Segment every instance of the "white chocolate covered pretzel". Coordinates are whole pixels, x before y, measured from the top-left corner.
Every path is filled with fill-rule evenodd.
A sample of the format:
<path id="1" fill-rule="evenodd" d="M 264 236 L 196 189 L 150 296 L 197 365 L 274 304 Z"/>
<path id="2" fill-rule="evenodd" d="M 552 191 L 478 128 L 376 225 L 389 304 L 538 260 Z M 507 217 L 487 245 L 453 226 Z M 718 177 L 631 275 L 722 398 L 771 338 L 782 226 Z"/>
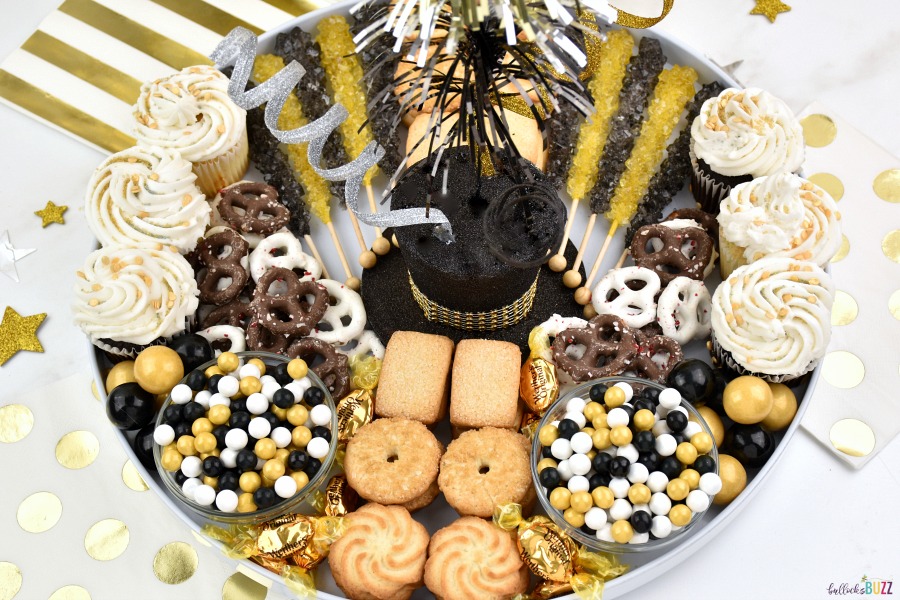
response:
<path id="1" fill-rule="evenodd" d="M 655 298 L 661 287 L 660 277 L 652 270 L 642 267 L 633 266 L 610 270 L 598 283 L 592 294 L 592 305 L 598 314 L 610 314 L 620 317 L 630 327 L 639 328 L 651 323 L 657 317 L 657 306 Z"/>
<path id="2" fill-rule="evenodd" d="M 216 357 L 223 352 L 242 352 L 246 350 L 246 342 L 244 329 L 228 325 L 217 325 L 198 331 L 197 334 L 206 339 L 214 349 Z"/>
<path id="3" fill-rule="evenodd" d="M 709 335 L 711 328 L 711 300 L 709 292 L 702 282 L 686 277 L 677 277 L 666 287 L 659 298 L 657 318 L 664 335 L 673 339 L 682 345 L 694 339 L 703 338 Z"/>
<path id="4" fill-rule="evenodd" d="M 298 272 L 301 281 L 312 280 L 318 280 L 322 273 L 322 268 L 316 259 L 306 254 L 303 250 L 299 240 L 289 232 L 285 231 L 275 233 L 260 241 L 249 257 L 250 265 L 250 274 L 255 282 L 267 271 L 272 268 L 284 268 Z"/>
<path id="5" fill-rule="evenodd" d="M 334 346 L 343 346 L 363 333 L 367 320 L 364 306 L 360 295 L 340 282 L 327 279 L 320 279 L 316 282 L 324 287 L 331 299 L 324 315 L 316 327 L 310 332 L 309 336 L 322 340 Z"/>

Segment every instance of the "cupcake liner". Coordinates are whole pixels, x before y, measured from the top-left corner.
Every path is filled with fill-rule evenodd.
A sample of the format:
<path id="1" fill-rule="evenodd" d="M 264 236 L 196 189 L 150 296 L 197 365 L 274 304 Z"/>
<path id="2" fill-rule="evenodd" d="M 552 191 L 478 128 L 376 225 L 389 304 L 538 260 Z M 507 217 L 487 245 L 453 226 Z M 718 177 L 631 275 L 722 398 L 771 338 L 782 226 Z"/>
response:
<path id="1" fill-rule="evenodd" d="M 692 169 L 691 174 L 690 189 L 700 208 L 706 212 L 715 215 L 719 214 L 721 201 L 727 197 L 731 190 L 731 186 L 717 179 L 714 173 L 706 171 L 701 167 L 697 158 L 691 148 L 689 155 Z"/>
<path id="2" fill-rule="evenodd" d="M 237 144 L 225 152 L 211 159 L 193 163 L 193 170 L 197 177 L 196 184 L 209 200 L 214 198 L 221 189 L 242 180 L 249 166 L 249 148 L 246 127 L 246 125 Z"/>
<path id="3" fill-rule="evenodd" d="M 93 344 L 106 353 L 111 362 L 116 363 L 135 358 L 141 351 L 152 346 L 161 345 L 166 345 L 166 340 L 160 337 L 147 344 L 140 345 L 127 342 L 118 341 L 108 338 L 103 338 L 92 340 Z"/>
<path id="4" fill-rule="evenodd" d="M 709 350 L 715 366 L 728 369 L 739 375 L 746 375 L 755 376 L 771 383 L 787 383 L 793 381 L 802 377 L 813 370 L 819 363 L 818 359 L 813 361 L 803 369 L 794 374 L 780 374 L 778 375 L 755 372 L 748 369 L 736 361 L 732 354 L 726 350 L 719 344 L 713 331 L 711 335 Z"/>

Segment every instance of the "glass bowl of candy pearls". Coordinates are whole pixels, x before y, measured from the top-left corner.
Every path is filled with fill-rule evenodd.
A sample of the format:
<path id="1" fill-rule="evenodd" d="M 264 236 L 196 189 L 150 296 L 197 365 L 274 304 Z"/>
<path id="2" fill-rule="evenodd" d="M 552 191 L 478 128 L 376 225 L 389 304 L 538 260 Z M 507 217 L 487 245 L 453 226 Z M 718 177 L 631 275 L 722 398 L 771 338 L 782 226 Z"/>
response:
<path id="1" fill-rule="evenodd" d="M 189 373 L 173 388 L 158 414 L 154 432 L 153 454 L 159 475 L 169 492 L 194 513 L 209 520 L 227 523 L 261 523 L 287 513 L 303 512 L 301 507 L 323 483 L 331 470 L 337 448 L 337 414 L 334 402 L 327 388 L 303 360 L 270 353 L 249 352 L 226 352 Z"/>
<path id="2" fill-rule="evenodd" d="M 549 408 L 539 423 L 533 443 L 531 468 L 538 499 L 549 517 L 575 540 L 591 549 L 619 553 L 645 552 L 669 547 L 685 536 L 702 518 L 722 484 L 718 474 L 718 454 L 711 431 L 701 416 L 676 390 L 654 382 L 627 376 L 615 376 L 587 382 L 572 389 Z"/>

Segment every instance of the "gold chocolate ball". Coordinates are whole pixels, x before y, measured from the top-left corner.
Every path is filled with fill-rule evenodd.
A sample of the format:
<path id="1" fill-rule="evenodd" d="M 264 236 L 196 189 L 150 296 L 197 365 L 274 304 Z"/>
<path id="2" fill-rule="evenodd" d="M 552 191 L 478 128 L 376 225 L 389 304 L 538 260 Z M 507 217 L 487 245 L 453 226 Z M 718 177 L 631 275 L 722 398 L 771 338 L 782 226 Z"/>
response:
<path id="1" fill-rule="evenodd" d="M 772 409 L 774 402 L 773 394 L 767 382 L 757 377 L 751 376 L 741 376 L 728 383 L 723 394 L 723 405 L 726 413 L 734 422 L 742 424 L 753 424 L 758 423 L 764 419 Z"/>
<path id="2" fill-rule="evenodd" d="M 538 462 L 537 467 L 537 472 L 539 473 L 547 468 L 555 468 L 559 465 L 554 459 L 550 458 L 544 458 Z"/>
<path id="3" fill-rule="evenodd" d="M 238 496 L 238 502 L 237 511 L 241 513 L 247 513 L 256 511 L 257 507 L 254 502 L 252 493 L 248 493 L 244 492 Z"/>
<path id="4" fill-rule="evenodd" d="M 583 413 L 586 420 L 591 422 L 601 414 L 605 414 L 606 411 L 600 403 L 593 401 L 586 403 Z"/>
<path id="5" fill-rule="evenodd" d="M 580 285 L 582 281 L 582 277 L 580 273 L 576 270 L 569 270 L 564 273 L 563 278 L 563 282 L 565 286 L 571 289 L 575 289 Z"/>
<path id="6" fill-rule="evenodd" d="M 594 429 L 608 429 L 607 415 L 604 408 L 604 412 L 598 414 L 591 422 Z"/>
<path id="7" fill-rule="evenodd" d="M 299 448 L 305 448 L 312 438 L 311 430 L 303 425 L 295 427 L 292 431 L 292 443 Z"/>
<path id="8" fill-rule="evenodd" d="M 576 511 L 583 514 L 593 507 L 593 499 L 590 493 L 583 491 L 572 494 L 570 502 L 571 508 Z"/>
<path id="9" fill-rule="evenodd" d="M 209 367 L 204 371 L 204 376 L 208 379 L 215 375 L 225 376 L 223 375 L 227 374 L 221 370 L 217 365 L 213 365 Z"/>
<path id="10" fill-rule="evenodd" d="M 669 511 L 668 516 L 674 526 L 682 527 L 688 524 L 691 520 L 693 514 L 690 508 L 683 504 L 675 504 Z"/>
<path id="11" fill-rule="evenodd" d="M 686 498 L 690 491 L 690 486 L 688 482 L 683 479 L 676 478 L 669 481 L 666 488 L 666 492 L 671 499 L 677 502 Z"/>
<path id="12" fill-rule="evenodd" d="M 694 469 L 685 469 L 679 474 L 678 478 L 682 479 L 688 483 L 690 490 L 694 490 L 699 487 L 700 473 Z"/>
<path id="13" fill-rule="evenodd" d="M 169 472 L 175 472 L 180 469 L 183 458 L 182 454 L 174 447 L 170 445 L 163 450 L 161 457 L 161 463 L 164 469 Z"/>
<path id="14" fill-rule="evenodd" d="M 266 365 L 261 359 L 257 358 L 253 358 L 246 362 L 248 364 L 256 366 L 259 370 L 261 376 L 265 375 L 266 371 Z"/>
<path id="15" fill-rule="evenodd" d="M 589 320 L 593 318 L 598 314 L 596 310 L 592 304 L 586 304 L 583 309 L 583 315 L 584 319 Z"/>
<path id="16" fill-rule="evenodd" d="M 254 393 L 258 392 L 263 388 L 259 378 L 252 376 L 247 376 L 240 379 L 239 386 L 240 393 L 245 396 L 249 396 Z"/>
<path id="17" fill-rule="evenodd" d="M 345 286 L 354 291 L 359 292 L 361 285 L 361 281 L 358 277 L 352 276 L 345 281 Z"/>
<path id="18" fill-rule="evenodd" d="M 229 407 L 223 404 L 218 404 L 209 408 L 207 419 L 211 422 L 212 425 L 222 425 L 228 422 L 231 415 L 231 412 Z"/>
<path id="19" fill-rule="evenodd" d="M 746 488 L 747 478 L 746 471 L 739 461 L 730 455 L 719 454 L 719 475 L 722 481 L 722 488 L 715 496 L 713 500 L 714 504 L 719 505 L 727 505 L 739 495 Z"/>
<path id="20" fill-rule="evenodd" d="M 216 489 L 218 485 L 218 478 L 204 475 L 201 479 L 202 483 Z"/>
<path id="21" fill-rule="evenodd" d="M 597 450 L 592 448 L 592 449 L 587 452 L 586 455 L 589 459 L 593 461 L 597 454 Z M 593 432 L 592 430 L 591 434 L 591 436 Z"/>
<path id="22" fill-rule="evenodd" d="M 200 456 L 201 461 L 211 456 L 219 457 L 221 455 L 221 451 L 217 448 L 216 448 L 211 451 L 205 453 L 201 453 Z"/>
<path id="23" fill-rule="evenodd" d="M 216 449 L 217 441 L 214 435 L 210 432 L 201 432 L 194 439 L 194 446 L 198 453 L 208 453 Z"/>
<path id="24" fill-rule="evenodd" d="M 370 269 L 374 267 L 377 263 L 377 257 L 375 253 L 370 250 L 366 250 L 360 254 L 359 258 L 359 262 L 360 266 L 364 269 Z"/>
<path id="25" fill-rule="evenodd" d="M 610 447 L 611 443 L 611 439 L 610 430 L 604 427 L 596 429 L 592 435 L 593 447 L 598 450 L 604 450 Z"/>
<path id="26" fill-rule="evenodd" d="M 242 491 L 253 494 L 261 485 L 261 478 L 259 474 L 253 471 L 247 471 L 240 476 L 239 481 L 239 486 Z"/>
<path id="27" fill-rule="evenodd" d="M 279 460 L 282 464 L 286 464 L 286 462 L 289 456 L 290 452 L 287 448 L 278 448 L 276 451 L 275 456 L 273 460 Z"/>
<path id="28" fill-rule="evenodd" d="M 175 351 L 165 346 L 158 345 L 147 348 L 139 353 L 134 363 L 134 373 L 135 381 L 145 390 L 153 394 L 167 394 L 184 376 L 184 367 L 180 357 Z"/>
<path id="29" fill-rule="evenodd" d="M 651 430 L 656 421 L 654 413 L 647 409 L 640 409 L 634 414 L 633 421 L 636 428 L 640 431 L 646 431 Z"/>
<path id="30" fill-rule="evenodd" d="M 686 465 L 692 465 L 697 458 L 698 453 L 696 448 L 689 442 L 682 442 L 677 445 L 675 454 L 677 459 L 682 463 Z"/>
<path id="31" fill-rule="evenodd" d="M 571 507 L 564 511 L 563 517 L 567 523 L 576 528 L 579 528 L 583 526 L 585 521 L 584 518 L 584 514 Z"/>
<path id="32" fill-rule="evenodd" d="M 236 354 L 232 352 L 222 352 L 217 359 L 217 366 L 225 373 L 230 373 L 237 370 L 240 365 L 240 361 Z"/>
<path id="33" fill-rule="evenodd" d="M 562 272 L 566 268 L 567 264 L 565 257 L 561 254 L 554 254 L 548 262 L 548 265 L 551 270 L 555 272 Z"/>
<path id="34" fill-rule="evenodd" d="M 261 460 L 269 460 L 275 456 L 276 446 L 274 441 L 269 438 L 262 438 L 257 441 L 254 447 L 254 452 Z"/>
<path id="35" fill-rule="evenodd" d="M 292 379 L 301 379 L 307 376 L 308 372 L 308 366 L 305 360 L 299 358 L 295 358 L 288 362 L 287 370 L 289 375 Z"/>
<path id="36" fill-rule="evenodd" d="M 175 443 L 177 451 L 186 456 L 193 456 L 197 454 L 194 443 L 195 439 L 193 436 L 187 435 L 181 435 Z"/>
<path id="37" fill-rule="evenodd" d="M 608 388 L 604 395 L 604 402 L 608 408 L 615 408 L 624 404 L 626 400 L 626 395 L 624 389 L 614 386 L 609 388 Z"/>
<path id="38" fill-rule="evenodd" d="M 562 511 L 569 509 L 571 502 L 572 493 L 566 488 L 562 487 L 558 487 L 550 492 L 549 499 L 551 506 L 557 510 Z"/>
<path id="39" fill-rule="evenodd" d="M 287 420 L 287 409 L 280 408 L 276 406 L 272 405 L 270 408 L 271 412 L 281 421 Z"/>
<path id="40" fill-rule="evenodd" d="M 559 436 L 558 428 L 552 424 L 548 424 L 541 428 L 538 433 L 540 444 L 546 447 L 553 445 L 552 444 Z"/>
<path id="41" fill-rule="evenodd" d="M 291 478 L 295 481 L 298 490 L 303 489 L 309 482 L 308 476 L 304 471 L 300 471 L 290 473 Z"/>
<path id="42" fill-rule="evenodd" d="M 197 436 L 202 433 L 206 432 L 210 432 L 214 429 L 213 424 L 209 419 L 205 417 L 201 417 L 193 422 L 191 429 L 194 436 Z"/>
<path id="43" fill-rule="evenodd" d="M 386 237 L 382 236 L 378 236 L 372 243 L 372 250 L 376 255 L 380 256 L 384 256 L 390 251 L 391 245 L 390 241 Z"/>
<path id="44" fill-rule="evenodd" d="M 110 393 L 113 389 L 119 385 L 136 381 L 134 373 L 134 361 L 124 361 L 114 365 L 107 375 L 105 384 L 106 392 Z"/>
<path id="45" fill-rule="evenodd" d="M 271 459 L 266 461 L 262 468 L 262 473 L 263 477 L 275 481 L 285 473 L 285 465 L 280 461 L 275 458 Z"/>
<path id="46" fill-rule="evenodd" d="M 690 443 L 696 448 L 698 454 L 706 454 L 710 452 L 713 446 L 713 437 L 704 431 L 695 433 L 690 439 Z"/>
<path id="47" fill-rule="evenodd" d="M 628 542 L 632 539 L 634 532 L 631 524 L 625 520 L 618 520 L 612 524 L 610 532 L 612 537 L 617 543 L 621 543 L 623 544 Z"/>
<path id="48" fill-rule="evenodd" d="M 630 428 L 623 425 L 614 427 L 610 432 L 609 438 L 612 443 L 613 444 L 619 447 L 625 446 L 631 442 L 633 437 Z"/>
<path id="49" fill-rule="evenodd" d="M 642 483 L 636 483 L 629 488 L 628 497 L 632 504 L 645 504 L 649 503 L 652 493 L 648 486 Z"/>
<path id="50" fill-rule="evenodd" d="M 574 295 L 576 302 L 580 305 L 585 306 L 591 303 L 591 291 L 586 287 L 579 287 L 576 291 Z"/>
<path id="51" fill-rule="evenodd" d="M 707 406 L 697 408 L 697 410 L 712 432 L 716 447 L 718 447 L 723 443 L 725 434 L 724 425 L 719 415 L 711 408 Z"/>
<path id="52" fill-rule="evenodd" d="M 773 405 L 768 415 L 760 422 L 761 426 L 771 431 L 779 431 L 788 427 L 792 421 L 797 412 L 798 404 L 796 397 L 791 389 L 786 385 L 779 383 L 768 383 L 773 396 Z"/>
<path id="53" fill-rule="evenodd" d="M 287 419 L 293 426 L 301 426 L 308 420 L 308 411 L 304 406 L 297 404 L 287 409 Z"/>
<path id="54" fill-rule="evenodd" d="M 601 486 L 594 489 L 591 494 L 595 505 L 600 508 L 607 509 L 611 508 L 615 500 L 615 497 L 609 487 Z"/>

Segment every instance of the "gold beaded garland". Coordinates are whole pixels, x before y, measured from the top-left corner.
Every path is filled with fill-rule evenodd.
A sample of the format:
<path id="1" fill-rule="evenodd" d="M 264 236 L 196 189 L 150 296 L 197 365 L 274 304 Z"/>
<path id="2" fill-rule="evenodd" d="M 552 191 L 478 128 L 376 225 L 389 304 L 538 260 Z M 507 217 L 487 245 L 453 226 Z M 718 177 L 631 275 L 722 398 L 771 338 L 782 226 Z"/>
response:
<path id="1" fill-rule="evenodd" d="M 287 418 L 288 422 L 295 426 L 303 426 L 308 418 L 308 410 L 301 405 L 297 404 L 287 409 Z"/>
<path id="2" fill-rule="evenodd" d="M 656 420 L 653 412 L 647 409 L 640 409 L 635 414 L 633 418 L 633 422 L 636 428 L 640 431 L 646 431 L 652 429 L 653 426 Z"/>
<path id="3" fill-rule="evenodd" d="M 764 419 L 772 409 L 774 402 L 772 391 L 766 381 L 754 376 L 741 376 L 728 383 L 723 393 L 723 406 L 726 413 L 735 423 L 746 424 L 753 424 L 758 423 Z"/>
<path id="4" fill-rule="evenodd" d="M 239 486 L 242 491 L 253 494 L 261 485 L 261 478 L 259 474 L 253 471 L 247 471 L 240 476 L 239 481 Z"/>
<path id="5" fill-rule="evenodd" d="M 552 444 L 559 436 L 558 428 L 552 424 L 548 424 L 541 428 L 538 433 L 540 444 L 546 447 L 551 446 Z"/>
<path id="6" fill-rule="evenodd" d="M 633 528 L 629 522 L 625 520 L 620 520 L 613 522 L 610 532 L 615 542 L 623 544 L 629 542 L 632 538 L 634 533 Z"/>
<path id="7" fill-rule="evenodd" d="M 692 465 L 697 458 L 698 453 L 696 448 L 689 442 L 682 442 L 677 445 L 675 454 L 677 459 L 682 463 L 686 465 Z"/>
<path id="8" fill-rule="evenodd" d="M 571 507 L 563 512 L 563 517 L 567 523 L 576 528 L 581 528 L 584 524 L 584 514 Z"/>
<path id="9" fill-rule="evenodd" d="M 773 405 L 767 416 L 760 422 L 761 426 L 771 431 L 779 431 L 788 427 L 797 413 L 798 405 L 796 397 L 791 389 L 786 385 L 779 383 L 768 383 L 773 397 Z"/>
<path id="10" fill-rule="evenodd" d="M 612 492 L 607 486 L 601 486 L 594 489 L 591 494 L 595 505 L 600 508 L 607 509 L 611 508 L 615 500 L 614 494 Z"/>
<path id="11" fill-rule="evenodd" d="M 207 417 L 208 419 L 213 425 L 223 425 L 229 421 L 231 414 L 230 408 L 222 404 L 210 406 Z"/>
<path id="12" fill-rule="evenodd" d="M 747 479 L 746 471 L 739 461 L 730 455 L 719 454 L 719 475 L 722 481 L 722 488 L 715 496 L 713 500 L 714 504 L 719 505 L 727 505 L 737 497 L 746 487 Z"/>
<path id="13" fill-rule="evenodd" d="M 290 377 L 296 380 L 305 377 L 308 373 L 308 365 L 303 359 L 295 358 L 288 362 L 287 371 Z"/>
<path id="14" fill-rule="evenodd" d="M 275 442 L 270 438 L 262 438 L 257 441 L 254 447 L 254 452 L 260 459 L 267 460 L 273 458 L 275 454 L 276 448 Z"/>
<path id="15" fill-rule="evenodd" d="M 107 393 L 111 392 L 116 387 L 124 383 L 136 382 L 134 371 L 134 361 L 123 361 L 113 366 L 106 377 L 105 388 Z"/>
<path id="16" fill-rule="evenodd" d="M 301 425 L 294 428 L 292 432 L 292 443 L 299 448 L 306 448 L 309 442 L 313 438 L 310 429 Z"/>
<path id="17" fill-rule="evenodd" d="M 597 428 L 592 435 L 592 440 L 594 448 L 598 450 L 603 450 L 609 448 L 611 444 L 611 434 L 610 430 L 604 427 L 605 428 Z"/>
<path id="18" fill-rule="evenodd" d="M 689 507 L 683 504 L 675 504 L 669 511 L 668 516 L 673 525 L 683 527 L 689 523 L 693 514 Z"/>
<path id="19" fill-rule="evenodd" d="M 617 426 L 610 430 L 609 439 L 611 443 L 619 447 L 622 447 L 632 442 L 632 433 L 629 427 L 623 425 L 621 426 Z"/>
<path id="20" fill-rule="evenodd" d="M 699 487 L 700 473 L 694 469 L 685 469 L 679 474 L 679 478 L 684 480 L 688 483 L 690 490 L 694 490 Z"/>
<path id="21" fill-rule="evenodd" d="M 695 433 L 691 438 L 690 442 L 696 449 L 699 454 L 705 454 L 711 451 L 713 444 L 713 438 L 707 433 L 703 431 Z"/>
<path id="22" fill-rule="evenodd" d="M 690 486 L 686 480 L 678 478 L 676 478 L 669 481 L 666 488 L 667 495 L 674 501 L 680 501 L 685 499 L 690 491 Z"/>
<path id="23" fill-rule="evenodd" d="M 237 370 L 240 365 L 239 359 L 235 353 L 231 352 L 222 352 L 217 359 L 217 365 L 223 373 L 230 373 Z"/>
<path id="24" fill-rule="evenodd" d="M 583 491 L 572 493 L 570 504 L 572 509 L 582 514 L 587 512 L 593 505 L 593 499 L 590 493 Z"/>
<path id="25" fill-rule="evenodd" d="M 557 510 L 562 511 L 569 509 L 571 502 L 571 492 L 566 488 L 562 487 L 558 487 L 551 491 L 549 498 L 551 506 Z"/>
<path id="26" fill-rule="evenodd" d="M 152 394 L 167 394 L 184 376 L 184 367 L 180 357 L 175 351 L 165 346 L 160 345 L 147 348 L 140 352 L 135 360 L 134 367 L 134 374 L 135 380 L 143 389 Z"/>
<path id="27" fill-rule="evenodd" d="M 604 395 L 604 402 L 608 408 L 613 408 L 618 407 L 625 403 L 626 399 L 625 391 L 622 388 L 613 386 L 613 387 L 608 388 Z"/>

